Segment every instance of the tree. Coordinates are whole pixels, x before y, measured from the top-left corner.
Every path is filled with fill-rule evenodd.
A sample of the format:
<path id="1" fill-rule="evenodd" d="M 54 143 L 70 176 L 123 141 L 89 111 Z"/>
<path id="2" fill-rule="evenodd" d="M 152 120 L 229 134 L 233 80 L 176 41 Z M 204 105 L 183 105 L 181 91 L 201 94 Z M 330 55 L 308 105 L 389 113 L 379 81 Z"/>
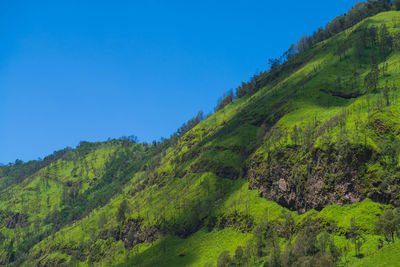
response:
<path id="1" fill-rule="evenodd" d="M 268 223 L 266 218 L 264 219 L 262 219 L 259 224 L 258 223 L 256 227 L 254 230 L 253 234 L 255 241 L 255 248 L 257 252 L 256 253 L 257 256 L 260 257 L 264 256 L 266 252 L 266 238 L 265 231 L 267 228 Z"/>
<path id="2" fill-rule="evenodd" d="M 220 110 L 232 102 L 234 97 L 233 92 L 232 90 L 231 90 L 224 94 L 223 98 L 219 100 L 216 107 L 214 108 L 215 112 L 219 111 Z"/>
<path id="3" fill-rule="evenodd" d="M 120 205 L 117 211 L 116 217 L 118 222 L 123 222 L 126 218 L 126 213 L 128 208 L 128 204 L 126 199 L 124 199 L 120 204 Z"/>
<path id="4" fill-rule="evenodd" d="M 311 47 L 311 42 L 312 42 L 310 38 L 311 37 L 309 37 L 305 35 L 303 35 L 299 40 L 296 47 L 299 52 L 302 52 Z"/>
<path id="5" fill-rule="evenodd" d="M 288 61 L 289 61 L 294 58 L 294 55 L 295 57 L 297 51 L 296 50 L 296 45 L 294 44 L 292 44 L 289 48 L 283 55 L 284 58 Z"/>
<path id="6" fill-rule="evenodd" d="M 231 267 L 232 265 L 232 259 L 231 259 L 229 251 L 224 251 L 219 255 L 217 263 L 217 267 Z"/>
<path id="7" fill-rule="evenodd" d="M 380 217 L 376 224 L 376 227 L 379 233 L 383 234 L 388 241 L 394 242 L 395 238 L 395 234 L 399 233 L 400 217 L 400 215 L 397 211 L 396 213 L 391 209 L 387 209 Z"/>
<path id="8" fill-rule="evenodd" d="M 356 87 L 359 75 L 359 73 L 355 70 L 354 69 L 353 75 L 353 79 L 351 81 L 351 85 L 353 90 L 355 87 Z"/>
<path id="9" fill-rule="evenodd" d="M 318 241 L 319 250 L 324 253 L 326 252 L 326 248 L 327 248 L 331 238 L 329 234 L 325 231 L 320 234 Z"/>
<path id="10" fill-rule="evenodd" d="M 335 82 L 335 88 L 338 89 L 342 89 L 342 77 L 338 75 Z"/>
<path id="11" fill-rule="evenodd" d="M 374 64 L 371 70 L 366 76 L 364 80 L 365 87 L 366 87 L 368 91 L 376 90 L 378 81 L 379 79 L 379 70 L 377 65 L 375 64 Z"/>
<path id="12" fill-rule="evenodd" d="M 259 143 L 263 143 L 262 142 L 268 130 L 267 124 L 263 123 L 258 130 L 257 135 L 257 140 Z"/>
<path id="13" fill-rule="evenodd" d="M 23 161 L 19 159 L 16 159 L 14 164 L 17 166 L 20 165 L 24 164 L 23 163 Z"/>
<path id="14" fill-rule="evenodd" d="M 99 228 L 99 229 L 103 229 L 104 225 L 107 223 L 107 219 L 105 214 L 106 213 L 102 212 L 99 217 L 98 222 L 97 220 L 97 224 Z"/>
<path id="15" fill-rule="evenodd" d="M 389 106 L 390 102 L 389 104 L 389 91 L 388 82 L 386 79 L 386 83 L 385 86 L 383 90 L 383 95 L 386 101 L 386 106 Z"/>
<path id="16" fill-rule="evenodd" d="M 270 261 L 270 263 L 269 265 L 274 267 L 278 267 L 282 266 L 281 257 L 281 250 L 278 242 L 275 241 L 274 244 Z"/>
<path id="17" fill-rule="evenodd" d="M 290 239 L 292 236 L 294 232 L 294 227 L 295 225 L 293 216 L 291 212 L 283 212 L 283 217 L 284 219 L 282 227 L 282 231 L 285 238 Z"/>
<path id="18" fill-rule="evenodd" d="M 303 135 L 303 139 L 302 141 L 303 145 L 308 152 L 312 147 L 314 139 L 314 134 L 315 126 L 312 122 L 308 123 L 304 130 Z"/>
<path id="19" fill-rule="evenodd" d="M 183 135 L 187 132 L 193 128 L 204 119 L 204 115 L 203 111 L 199 111 L 196 116 L 192 118 L 185 123 L 176 131 L 176 135 L 178 136 L 182 136 Z M 157 145 L 157 141 L 153 141 L 153 145 Z"/>
<path id="20" fill-rule="evenodd" d="M 339 44 L 337 48 L 337 53 L 340 59 L 341 61 L 343 56 L 344 59 L 345 58 L 347 50 L 347 44 L 344 42 L 343 42 Z"/>
<path id="21" fill-rule="evenodd" d="M 264 214 L 261 220 L 257 225 L 254 230 L 253 235 L 255 243 L 256 256 L 258 257 L 262 257 L 267 255 L 269 251 L 269 248 L 273 248 L 277 246 L 278 245 L 276 233 L 276 225 L 271 222 L 268 222 L 268 210 L 266 209 Z"/>
<path id="22" fill-rule="evenodd" d="M 297 125 L 294 125 L 293 130 L 291 135 L 291 139 L 292 141 L 295 145 L 297 144 L 299 139 L 299 135 L 297 127 Z"/>
<path id="23" fill-rule="evenodd" d="M 281 61 L 278 59 L 277 59 L 272 58 L 268 59 L 268 65 L 270 65 L 270 70 L 273 70 L 271 71 L 278 69 L 279 65 L 280 67 Z"/>
<path id="24" fill-rule="evenodd" d="M 235 251 L 235 254 L 233 258 L 233 261 L 236 266 L 244 266 L 246 262 L 246 259 L 243 248 L 240 246 L 239 245 Z"/>
<path id="25" fill-rule="evenodd" d="M 374 47 L 376 43 L 378 30 L 377 29 L 375 26 L 372 26 L 368 28 L 368 35 L 369 43 L 370 47 Z"/>
<path id="26" fill-rule="evenodd" d="M 249 94 L 253 94 L 257 89 L 256 85 L 257 77 L 259 76 L 255 75 L 247 82 L 242 82 L 242 84 L 236 88 L 236 97 L 239 98 Z"/>
<path id="27" fill-rule="evenodd" d="M 341 251 L 340 250 L 335 244 L 334 238 L 330 237 L 329 244 L 329 249 L 330 253 L 333 258 L 335 262 L 339 259 L 341 255 Z"/>
<path id="28" fill-rule="evenodd" d="M 393 39 L 393 49 L 396 51 L 400 51 L 400 32 L 398 32 L 394 34 Z"/>
<path id="29" fill-rule="evenodd" d="M 364 53 L 365 45 L 361 38 L 357 38 L 355 42 L 355 58 L 360 64 L 363 57 Z"/>
<path id="30" fill-rule="evenodd" d="M 360 227 L 359 226 L 356 222 L 353 216 L 350 221 L 350 225 L 348 229 L 347 230 L 347 234 L 350 239 L 354 242 L 356 256 L 360 255 L 359 254 L 362 243 L 361 240 L 362 236 Z"/>
<path id="31" fill-rule="evenodd" d="M 378 13 L 381 12 L 390 10 L 391 6 L 391 0 L 369 0 L 367 3 L 368 11 L 373 15 Z"/>
<path id="32" fill-rule="evenodd" d="M 379 31 L 379 50 L 383 58 L 386 58 L 389 53 L 390 53 L 392 49 L 393 43 L 391 35 L 388 30 L 386 24 L 382 24 Z"/>

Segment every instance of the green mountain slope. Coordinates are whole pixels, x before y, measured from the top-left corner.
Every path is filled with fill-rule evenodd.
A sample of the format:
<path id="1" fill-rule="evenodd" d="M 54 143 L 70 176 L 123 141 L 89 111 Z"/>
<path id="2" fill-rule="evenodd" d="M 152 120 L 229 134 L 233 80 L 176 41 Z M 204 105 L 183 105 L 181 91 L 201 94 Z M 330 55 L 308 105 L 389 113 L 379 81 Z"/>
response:
<path id="1" fill-rule="evenodd" d="M 98 266 L 216 266 L 283 266 L 378 265 L 392 257 L 396 260 L 397 239 L 387 234 L 398 232 L 398 211 L 394 211 L 393 218 L 388 215 L 392 208 L 399 205 L 400 104 L 399 100 L 400 54 L 396 44 L 400 42 L 400 11 L 391 11 L 377 14 L 294 55 L 282 64 L 256 76 L 254 82 L 256 90 L 242 95 L 199 123 L 193 123 L 182 132 L 161 143 L 139 144 L 127 138 L 100 143 L 83 143 L 75 149 L 67 150 L 38 167 L 35 162 L 0 167 L 0 265 L 21 266 L 93 265 Z M 395 227 L 386 227 L 389 218 Z"/>

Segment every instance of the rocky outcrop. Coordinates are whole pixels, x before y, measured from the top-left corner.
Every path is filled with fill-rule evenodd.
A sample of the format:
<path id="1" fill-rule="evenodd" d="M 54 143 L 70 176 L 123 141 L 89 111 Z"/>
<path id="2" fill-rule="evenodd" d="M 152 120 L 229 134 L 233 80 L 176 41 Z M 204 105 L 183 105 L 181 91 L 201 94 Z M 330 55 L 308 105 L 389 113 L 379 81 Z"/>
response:
<path id="1" fill-rule="evenodd" d="M 99 238 L 106 240 L 111 236 L 116 240 L 122 240 L 126 249 L 132 249 L 136 245 L 142 243 L 150 243 L 156 240 L 162 236 L 161 232 L 159 228 L 155 226 L 142 226 L 142 219 L 128 219 L 123 225 L 117 228 L 109 230 L 103 231 L 100 233 Z"/>
<path id="2" fill-rule="evenodd" d="M 260 156 L 255 158 L 251 161 L 248 176 L 251 189 L 259 189 L 261 196 L 275 201 L 281 205 L 301 213 L 313 208 L 319 210 L 330 204 L 345 204 L 357 202 L 365 198 L 364 191 L 360 190 L 362 177 L 365 173 L 365 163 L 371 159 L 372 155 L 372 151 L 367 148 L 360 146 L 349 146 L 338 149 L 332 146 L 326 150 L 316 149 L 306 153 L 297 146 L 283 147 L 269 153 L 269 156 L 265 159 Z"/>

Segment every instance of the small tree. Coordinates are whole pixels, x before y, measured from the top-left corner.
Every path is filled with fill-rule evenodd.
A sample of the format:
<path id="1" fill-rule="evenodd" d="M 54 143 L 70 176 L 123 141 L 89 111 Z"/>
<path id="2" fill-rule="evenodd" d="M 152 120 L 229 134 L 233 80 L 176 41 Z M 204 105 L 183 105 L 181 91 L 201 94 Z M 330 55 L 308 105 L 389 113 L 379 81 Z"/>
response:
<path id="1" fill-rule="evenodd" d="M 232 259 L 231 259 L 229 251 L 224 251 L 219 255 L 217 263 L 217 267 L 231 267 L 232 265 Z"/>
<path id="2" fill-rule="evenodd" d="M 101 213 L 99 218 L 97 222 L 97 224 L 99 228 L 99 229 L 103 229 L 104 225 L 107 223 L 107 219 L 105 213 L 103 213 L 105 212 Z"/>
<path id="3" fill-rule="evenodd" d="M 330 238 L 329 243 L 329 249 L 330 253 L 336 263 L 337 259 L 338 260 L 341 255 L 341 251 L 340 250 L 335 244 L 334 238 Z"/>
<path id="4" fill-rule="evenodd" d="M 215 113 L 216 112 L 222 109 L 227 105 L 231 103 L 234 99 L 233 91 L 231 90 L 224 94 L 224 96 L 218 102 L 216 107 L 214 109 Z"/>
<path id="5" fill-rule="evenodd" d="M 319 250 L 324 253 L 326 252 L 326 249 L 328 245 L 330 242 L 331 236 L 325 231 L 320 234 L 318 241 Z"/>
<path id="6" fill-rule="evenodd" d="M 126 213 L 128 208 L 128 204 L 125 198 L 120 204 L 120 205 L 117 211 L 116 217 L 118 222 L 123 222 L 126 218 Z"/>
<path id="7" fill-rule="evenodd" d="M 303 145 L 308 152 L 312 147 L 314 139 L 314 130 L 315 128 L 313 123 L 308 123 L 305 129 L 304 128 L 303 137 L 303 142 L 302 140 Z"/>
<path id="8" fill-rule="evenodd" d="M 371 70 L 366 76 L 364 80 L 364 83 L 368 91 L 376 90 L 377 85 L 379 77 L 379 71 L 378 66 L 374 64 Z"/>
<path id="9" fill-rule="evenodd" d="M 270 58 L 272 59 L 268 59 L 268 65 L 270 65 L 270 69 L 273 70 L 279 69 L 277 68 L 280 66 L 281 62 L 279 59 Z"/>
<path id="10" fill-rule="evenodd" d="M 242 84 L 236 88 L 236 97 L 239 98 L 249 94 L 250 95 L 254 93 L 257 89 L 257 79 L 258 75 L 254 75 L 253 78 L 252 76 L 248 82 L 242 82 Z"/>
<path id="11" fill-rule="evenodd" d="M 377 33 L 378 31 L 376 27 L 374 26 L 372 26 L 368 28 L 368 35 L 369 43 L 370 47 L 374 47 L 376 43 L 377 39 Z"/>
<path id="12" fill-rule="evenodd" d="M 317 246 L 317 236 L 319 232 L 319 231 L 315 225 L 308 224 L 304 229 L 303 229 L 299 232 L 296 238 L 296 241 L 293 248 L 293 254 L 295 254 L 297 258 L 299 258 L 305 256 L 311 256 L 316 254 L 319 250 Z"/>
<path id="13" fill-rule="evenodd" d="M 382 24 L 379 31 L 379 48 L 381 55 L 385 58 L 391 51 L 393 43 L 392 37 L 387 28 L 386 24 Z"/>
<path id="14" fill-rule="evenodd" d="M 400 32 L 398 32 L 394 34 L 393 39 L 393 47 L 395 51 L 400 51 Z"/>
<path id="15" fill-rule="evenodd" d="M 263 123 L 258 130 L 257 135 L 257 141 L 260 143 L 262 143 L 265 135 L 267 133 L 268 129 L 267 125 L 264 123 Z"/>
<path id="16" fill-rule="evenodd" d="M 261 257 L 265 255 L 266 251 L 266 233 L 265 233 L 268 226 L 268 223 L 266 218 L 260 221 L 254 230 L 253 234 L 255 241 L 255 247 L 257 252 L 256 253 L 257 257 Z"/>
<path id="17" fill-rule="evenodd" d="M 283 234 L 286 237 L 284 238 L 290 239 L 292 236 L 294 232 L 294 225 L 295 225 L 292 213 L 290 212 L 283 212 L 284 221 L 282 226 Z"/>
<path id="18" fill-rule="evenodd" d="M 385 99 L 386 103 L 386 106 L 389 106 L 390 102 L 389 104 L 389 93 L 388 82 L 387 80 L 385 86 L 383 90 L 383 95 Z"/>
<path id="19" fill-rule="evenodd" d="M 393 211 L 393 209 L 387 209 L 380 217 L 376 224 L 376 227 L 379 233 L 383 234 L 388 241 L 394 242 L 395 238 L 395 234 L 399 233 L 400 218 L 400 214 Z"/>
<path id="20" fill-rule="evenodd" d="M 357 62 L 361 63 L 364 53 L 365 43 L 360 39 L 362 38 L 357 38 L 355 42 L 355 57 L 357 61 Z"/>
<path id="21" fill-rule="evenodd" d="M 235 250 L 235 254 L 233 260 L 233 261 L 236 266 L 244 266 L 246 262 L 246 259 L 243 248 L 240 246 Z"/>
<path id="22" fill-rule="evenodd" d="M 343 56 L 344 59 L 345 58 L 347 50 L 347 48 L 348 48 L 346 43 L 344 42 L 340 44 L 339 44 L 337 48 L 337 53 L 340 59 L 341 61 Z"/>
<path id="23" fill-rule="evenodd" d="M 356 256 L 358 256 L 361 248 L 362 243 L 361 240 L 362 236 L 360 227 L 359 226 L 356 222 L 353 216 L 351 219 L 349 228 L 347 230 L 347 234 L 350 239 L 354 242 Z"/>
<path id="24" fill-rule="evenodd" d="M 286 58 L 287 61 L 291 61 L 289 60 L 293 59 L 297 52 L 296 49 L 296 45 L 294 44 L 292 44 L 287 51 L 283 54 L 284 58 Z"/>
<path id="25" fill-rule="evenodd" d="M 274 242 L 274 247 L 273 245 L 272 253 L 270 261 L 270 266 L 278 267 L 282 266 L 281 257 L 281 250 L 278 242 Z"/>
<path id="26" fill-rule="evenodd" d="M 299 136 L 299 131 L 296 125 L 294 125 L 293 130 L 291 136 L 291 138 L 294 144 L 296 145 L 298 144 Z"/>
<path id="27" fill-rule="evenodd" d="M 305 35 L 303 35 L 299 40 L 297 43 L 296 47 L 297 49 L 300 53 L 307 49 L 311 47 L 312 43 L 312 42 L 311 38 Z"/>

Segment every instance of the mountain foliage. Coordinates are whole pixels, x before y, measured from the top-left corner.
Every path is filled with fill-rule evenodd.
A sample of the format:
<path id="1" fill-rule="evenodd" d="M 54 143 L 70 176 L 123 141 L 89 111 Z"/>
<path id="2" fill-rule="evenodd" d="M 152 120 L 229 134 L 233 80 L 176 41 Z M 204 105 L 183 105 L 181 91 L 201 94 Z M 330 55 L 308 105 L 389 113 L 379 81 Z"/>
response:
<path id="1" fill-rule="evenodd" d="M 355 5 L 347 14 L 335 19 L 309 37 L 305 36 L 278 59 L 269 59 L 270 69 L 255 75 L 232 92 L 225 94 L 218 103 L 213 114 L 206 116 L 201 112 L 166 139 L 149 144 L 139 143 L 134 136 L 95 143 L 81 142 L 77 147 L 60 150 L 42 160 L 23 162 L 19 160 L 0 167 L 0 265 L 9 266 L 383 266 L 395 266 L 400 260 L 399 246 L 400 228 L 400 138 L 400 14 L 398 1 L 372 0 Z"/>

